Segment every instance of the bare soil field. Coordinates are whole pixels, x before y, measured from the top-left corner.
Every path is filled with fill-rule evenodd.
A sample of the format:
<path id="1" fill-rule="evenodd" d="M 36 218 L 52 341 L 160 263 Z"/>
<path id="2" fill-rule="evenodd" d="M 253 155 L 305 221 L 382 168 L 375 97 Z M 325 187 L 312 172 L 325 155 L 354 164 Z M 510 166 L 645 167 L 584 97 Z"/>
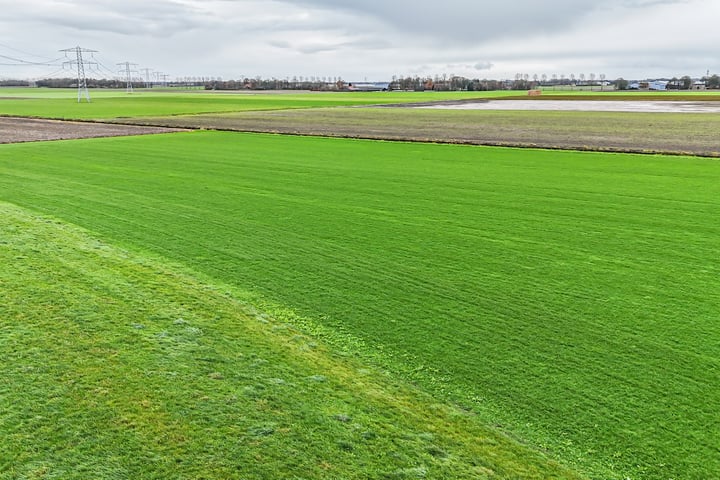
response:
<path id="1" fill-rule="evenodd" d="M 87 138 L 165 133 L 181 130 L 174 128 L 97 123 L 64 121 L 10 117 L 0 117 L 0 144 L 40 141 Z"/>
<path id="2" fill-rule="evenodd" d="M 594 111 L 507 111 L 451 110 L 407 108 L 378 108 L 352 107 L 346 108 L 312 109 L 252 112 L 133 119 L 127 121 L 137 124 L 158 125 L 174 127 L 357 138 L 524 147 L 621 152 L 683 154 L 720 157 L 720 115 L 704 113 L 622 112 Z"/>

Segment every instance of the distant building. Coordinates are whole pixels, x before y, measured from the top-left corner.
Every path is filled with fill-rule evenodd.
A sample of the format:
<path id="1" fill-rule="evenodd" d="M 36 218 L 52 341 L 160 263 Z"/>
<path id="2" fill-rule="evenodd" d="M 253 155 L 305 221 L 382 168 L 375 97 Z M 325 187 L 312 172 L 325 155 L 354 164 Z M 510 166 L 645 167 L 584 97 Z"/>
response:
<path id="1" fill-rule="evenodd" d="M 350 91 L 363 91 L 367 92 L 376 91 L 389 91 L 390 82 L 352 82 L 347 84 Z"/>
<path id="2" fill-rule="evenodd" d="M 649 84 L 648 89 L 650 90 L 659 91 L 663 91 L 667 90 L 667 86 L 668 82 L 667 81 L 659 80 L 653 80 L 655 81 L 650 81 Z"/>
<path id="3" fill-rule="evenodd" d="M 666 91 L 669 82 L 662 80 L 653 80 L 649 81 L 633 82 L 628 85 L 628 89 L 633 90 L 641 90 L 662 91 Z"/>

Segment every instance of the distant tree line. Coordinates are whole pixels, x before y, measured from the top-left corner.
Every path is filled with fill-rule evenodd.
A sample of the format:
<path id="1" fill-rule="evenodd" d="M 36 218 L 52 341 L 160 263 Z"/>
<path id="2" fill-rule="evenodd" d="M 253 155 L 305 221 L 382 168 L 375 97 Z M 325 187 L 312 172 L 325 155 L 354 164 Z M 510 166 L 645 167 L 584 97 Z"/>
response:
<path id="1" fill-rule="evenodd" d="M 280 79 L 276 78 L 263 78 L 258 76 L 253 78 L 248 77 L 235 80 L 224 80 L 218 79 L 204 81 L 203 85 L 206 90 L 302 90 L 325 91 L 336 91 L 348 89 L 346 82 L 339 77 L 311 77 L 295 76 L 291 78 Z"/>
<path id="2" fill-rule="evenodd" d="M 472 79 L 461 76 L 451 75 L 439 75 L 432 77 L 393 77 L 391 84 L 391 90 L 416 90 L 455 91 L 459 90 L 474 91 L 509 90 L 529 90 L 544 87 L 569 87 L 580 86 L 601 87 L 606 83 L 604 74 L 597 79 L 593 73 L 587 81 L 582 73 L 577 80 L 573 74 L 567 78 L 563 75 L 555 75 L 551 77 L 525 74 L 518 73 L 513 80 L 477 79 Z"/>
<path id="3" fill-rule="evenodd" d="M 43 79 L 32 82 L 36 87 L 59 88 L 77 88 L 77 78 L 51 78 L 49 79 Z M 125 80 L 109 79 L 101 79 L 87 78 L 86 80 L 88 88 L 126 88 L 127 84 Z M 140 88 L 146 85 L 142 82 L 133 82 L 133 88 Z M 28 82 L 24 82 L 24 86 L 28 86 Z"/>
<path id="4" fill-rule="evenodd" d="M 667 85 L 667 89 L 682 90 L 690 90 L 693 86 L 693 79 L 687 75 L 679 78 L 675 77 L 670 79 Z M 704 83 L 706 88 L 711 89 L 716 89 L 720 88 L 720 77 L 716 74 L 710 76 L 706 76 L 700 79 Z"/>
<path id="5" fill-rule="evenodd" d="M 433 76 L 393 76 L 389 86 L 389 90 L 420 91 L 484 91 L 507 90 L 529 90 L 543 87 L 572 89 L 581 87 L 598 90 L 611 89 L 626 90 L 631 82 L 621 78 L 611 81 L 606 80 L 606 76 L 591 74 L 587 77 L 583 74 L 576 75 L 540 75 L 517 74 L 513 80 L 472 79 L 461 76 L 444 74 Z M 339 77 L 296 77 L 282 79 L 274 78 L 263 78 L 258 76 L 253 78 L 248 77 L 234 80 L 210 79 L 183 79 L 170 83 L 170 86 L 192 86 L 204 88 L 208 90 L 293 90 L 338 91 L 348 90 L 350 84 Z M 674 84 L 679 89 L 692 89 L 693 81 L 688 75 L 678 79 L 669 79 L 668 89 Z M 717 75 L 701 78 L 708 89 L 720 87 L 720 80 Z"/>
<path id="6" fill-rule="evenodd" d="M 483 91 L 506 90 L 528 90 L 540 88 L 560 88 L 571 89 L 580 87 L 600 90 L 607 89 L 627 90 L 631 82 L 622 78 L 607 82 L 604 75 L 562 75 L 542 76 L 517 73 L 514 79 L 501 80 L 487 79 L 472 79 L 455 75 L 417 76 L 393 76 L 389 86 L 390 90 L 421 91 Z M 273 78 L 263 78 L 258 76 L 231 80 L 209 77 L 190 77 L 180 78 L 170 81 L 149 83 L 136 79 L 132 83 L 133 88 L 154 87 L 160 86 L 165 87 L 200 88 L 207 90 L 293 90 L 338 91 L 348 90 L 349 83 L 339 77 L 311 77 L 296 76 L 283 79 Z M 12 87 L 33 86 L 55 88 L 77 88 L 77 78 L 50 78 L 30 82 L 23 80 L 0 80 L 0 87 Z M 126 88 L 127 84 L 123 79 L 87 78 L 88 88 L 98 88 L 119 89 Z M 693 88 L 694 82 L 690 76 L 666 78 L 668 90 L 689 90 Z M 700 78 L 707 89 L 720 89 L 720 77 L 716 74 Z"/>
<path id="7" fill-rule="evenodd" d="M 24 80 L 0 80 L 0 87 L 25 87 L 29 86 L 29 82 Z"/>

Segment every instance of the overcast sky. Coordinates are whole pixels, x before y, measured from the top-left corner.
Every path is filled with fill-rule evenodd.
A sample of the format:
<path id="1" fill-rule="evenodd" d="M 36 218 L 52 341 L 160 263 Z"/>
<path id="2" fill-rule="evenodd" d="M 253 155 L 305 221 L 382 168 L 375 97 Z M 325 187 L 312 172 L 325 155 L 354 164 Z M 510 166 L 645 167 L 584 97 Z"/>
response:
<path id="1" fill-rule="evenodd" d="M 95 50 L 101 73 L 114 73 L 118 63 L 128 61 L 175 77 L 210 76 L 227 79 L 254 76 L 286 78 L 295 76 L 340 77 L 346 80 L 390 80 L 392 76 L 454 74 L 475 78 L 514 78 L 516 73 L 556 75 L 605 74 L 610 80 L 621 76 L 630 79 L 720 73 L 720 0 L 520 0 L 286 0 L 150 0 L 60 0 L 0 0 L 0 64 L 18 63 L 7 58 L 38 62 L 59 58 L 58 50 L 78 45 Z M 45 77 L 61 67 L 0 65 L 0 78 Z"/>

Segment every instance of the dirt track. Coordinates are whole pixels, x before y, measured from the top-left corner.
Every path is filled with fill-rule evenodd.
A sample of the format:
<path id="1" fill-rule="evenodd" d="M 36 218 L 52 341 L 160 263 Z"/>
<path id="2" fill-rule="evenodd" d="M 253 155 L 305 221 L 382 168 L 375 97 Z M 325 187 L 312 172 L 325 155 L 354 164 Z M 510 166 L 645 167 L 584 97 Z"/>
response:
<path id="1" fill-rule="evenodd" d="M 140 135 L 149 134 L 166 133 L 183 130 L 182 129 L 150 126 L 141 126 L 80 122 L 76 122 L 36 119 L 8 117 L 0 117 L 0 144 L 40 141 L 103 137 Z"/>

